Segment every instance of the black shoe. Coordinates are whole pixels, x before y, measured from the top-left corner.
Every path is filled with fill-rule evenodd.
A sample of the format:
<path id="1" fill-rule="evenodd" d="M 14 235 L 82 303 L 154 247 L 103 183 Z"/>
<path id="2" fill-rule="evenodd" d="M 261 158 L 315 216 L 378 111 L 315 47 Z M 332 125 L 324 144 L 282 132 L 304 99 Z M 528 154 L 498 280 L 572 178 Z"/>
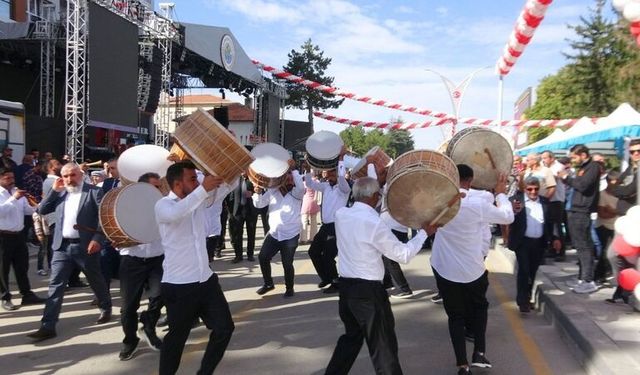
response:
<path id="1" fill-rule="evenodd" d="M 90 303 L 91 306 L 97 306 L 98 304 L 98 300 L 97 298 L 93 298 L 91 302 Z"/>
<path id="2" fill-rule="evenodd" d="M 263 295 L 268 292 L 275 289 L 276 288 L 272 285 L 264 285 L 255 292 L 259 295 Z"/>
<path id="3" fill-rule="evenodd" d="M 137 349 L 139 341 L 139 338 L 136 338 L 136 340 L 134 343 L 124 344 L 123 345 L 122 349 L 119 354 L 119 359 L 122 361 L 126 361 L 132 359 Z"/>
<path id="4" fill-rule="evenodd" d="M 294 296 L 294 289 L 292 288 L 287 288 L 284 294 L 284 298 L 290 298 Z"/>
<path id="5" fill-rule="evenodd" d="M 160 351 L 162 346 L 162 340 L 158 338 L 154 329 L 150 327 L 143 326 L 139 331 L 139 333 L 144 339 L 150 348 L 155 351 Z"/>
<path id="6" fill-rule="evenodd" d="M 438 292 L 435 296 L 431 297 L 430 301 L 437 304 L 441 304 L 443 301 L 442 296 Z"/>
<path id="7" fill-rule="evenodd" d="M 339 291 L 339 289 L 337 285 L 332 283 L 330 286 L 322 291 L 325 294 L 331 294 L 338 293 Z"/>
<path id="8" fill-rule="evenodd" d="M 36 331 L 29 334 L 27 336 L 34 340 L 32 341 L 34 342 L 40 342 L 57 336 L 55 330 L 46 329 L 42 327 Z"/>
<path id="9" fill-rule="evenodd" d="M 332 283 L 329 282 L 322 281 L 316 286 L 321 289 L 327 286 L 328 285 Z"/>
<path id="10" fill-rule="evenodd" d="M 472 374 L 470 370 L 470 368 L 466 367 L 460 367 L 457 373 L 459 375 L 470 375 Z"/>
<path id="11" fill-rule="evenodd" d="M 406 290 L 395 294 L 393 294 L 389 297 L 399 299 L 404 299 L 413 297 L 413 292 L 410 290 Z"/>
<path id="12" fill-rule="evenodd" d="M 37 295 L 32 292 L 28 294 L 27 294 L 22 297 L 22 300 L 21 305 L 25 306 L 26 305 L 42 304 L 47 301 L 46 300 L 45 298 L 38 297 Z"/>
<path id="13" fill-rule="evenodd" d="M 231 262 L 235 264 L 236 263 L 238 263 L 242 261 L 243 260 L 242 257 L 235 257 Z"/>
<path id="14" fill-rule="evenodd" d="M 529 313 L 531 310 L 530 306 L 528 303 L 524 305 L 519 305 L 519 311 L 522 313 Z"/>
<path id="15" fill-rule="evenodd" d="M 84 281 L 77 280 L 79 281 L 70 282 L 67 284 L 68 288 L 85 288 L 89 286 L 88 284 L 83 282 Z"/>
<path id="16" fill-rule="evenodd" d="M 160 318 L 159 319 L 156 324 L 157 327 L 163 327 L 168 325 L 167 316 L 165 315 Z"/>
<path id="17" fill-rule="evenodd" d="M 2 301 L 0 305 L 5 311 L 13 311 L 18 309 L 18 307 L 13 304 L 10 300 L 2 300 Z"/>
<path id="18" fill-rule="evenodd" d="M 214 256 L 217 258 L 221 258 L 222 257 L 221 250 L 217 250 L 214 252 Z"/>
<path id="19" fill-rule="evenodd" d="M 488 359 L 485 357 L 484 353 L 476 352 L 474 353 L 473 353 L 471 366 L 483 368 L 491 368 L 492 366 Z"/>
<path id="20" fill-rule="evenodd" d="M 111 322 L 112 315 L 111 311 L 104 311 L 102 312 L 101 312 L 99 317 L 96 321 L 97 326 L 98 325 L 108 323 L 110 320 Z"/>
<path id="21" fill-rule="evenodd" d="M 254 260 L 256 259 L 252 256 L 248 256 L 247 259 L 247 261 L 252 262 L 256 261 Z"/>

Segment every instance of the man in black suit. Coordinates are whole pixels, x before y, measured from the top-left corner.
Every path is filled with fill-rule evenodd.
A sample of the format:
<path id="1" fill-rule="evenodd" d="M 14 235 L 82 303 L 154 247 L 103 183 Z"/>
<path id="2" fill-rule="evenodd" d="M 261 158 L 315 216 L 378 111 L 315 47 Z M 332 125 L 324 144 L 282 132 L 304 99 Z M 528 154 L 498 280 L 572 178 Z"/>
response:
<path id="1" fill-rule="evenodd" d="M 74 266 L 78 265 L 86 276 L 97 298 L 101 313 L 95 324 L 106 324 L 111 318 L 112 303 L 110 293 L 100 271 L 99 252 L 105 237 L 100 228 L 98 213 L 102 195 L 101 189 L 83 182 L 83 173 L 76 163 L 68 163 L 61 169 L 61 175 L 40 205 L 38 213 L 44 215 L 55 212 L 55 227 L 52 246 L 53 254 L 49 292 L 44 311 L 40 329 L 28 335 L 36 342 L 56 337 L 55 329 L 63 302 L 64 290 Z"/>
<path id="2" fill-rule="evenodd" d="M 516 253 L 518 266 L 517 277 L 517 294 L 516 301 L 522 314 L 530 312 L 532 291 L 537 271 L 548 243 L 553 240 L 553 246 L 556 251 L 560 244 L 559 237 L 549 231 L 551 227 L 545 224 L 549 219 L 549 202 L 547 198 L 539 195 L 540 183 L 536 177 L 532 176 L 525 180 L 525 191 L 519 191 L 510 199 L 514 209 L 514 222 L 510 225 L 508 247 Z"/>
<path id="3" fill-rule="evenodd" d="M 235 257 L 231 262 L 237 263 L 243 260 L 243 230 L 246 223 L 247 235 L 247 260 L 254 261 L 255 236 L 257 220 L 257 210 L 253 204 L 251 197 L 253 193 L 254 187 L 244 172 L 240 178 L 240 183 L 229 196 L 229 209 L 230 213 L 229 218 L 229 227 L 231 242 L 235 252 Z"/>

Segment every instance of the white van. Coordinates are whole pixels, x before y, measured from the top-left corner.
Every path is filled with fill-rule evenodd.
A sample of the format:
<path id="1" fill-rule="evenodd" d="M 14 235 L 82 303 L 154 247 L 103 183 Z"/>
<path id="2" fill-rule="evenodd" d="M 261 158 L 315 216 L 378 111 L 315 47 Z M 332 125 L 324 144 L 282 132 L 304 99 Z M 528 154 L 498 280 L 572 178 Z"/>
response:
<path id="1" fill-rule="evenodd" d="M 12 158 L 16 163 L 20 164 L 25 153 L 25 108 L 22 103 L 0 100 L 0 151 L 9 145 L 13 150 Z"/>

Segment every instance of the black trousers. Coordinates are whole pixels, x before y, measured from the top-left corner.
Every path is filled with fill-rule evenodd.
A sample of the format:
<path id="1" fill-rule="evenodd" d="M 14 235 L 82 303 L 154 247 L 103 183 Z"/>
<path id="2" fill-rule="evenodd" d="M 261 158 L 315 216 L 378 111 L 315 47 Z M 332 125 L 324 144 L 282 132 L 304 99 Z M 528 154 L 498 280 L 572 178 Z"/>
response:
<path id="1" fill-rule="evenodd" d="M 555 201 L 553 202 L 549 202 L 548 207 L 548 213 L 549 221 L 544 225 L 548 226 L 548 230 L 553 234 L 553 238 L 561 239 L 562 245 L 560 251 L 556 254 L 561 256 L 565 254 L 564 244 L 565 242 L 564 238 L 562 234 L 563 232 L 562 228 L 565 214 L 564 209 L 565 202 Z"/>
<path id="2" fill-rule="evenodd" d="M 612 267 L 607 257 L 607 249 L 611 240 L 613 239 L 614 234 L 614 230 L 609 229 L 602 225 L 595 229 L 598 237 L 602 245 L 602 250 L 598 256 L 594 272 L 594 280 L 600 281 L 605 278 L 612 273 Z"/>
<path id="3" fill-rule="evenodd" d="M 321 280 L 325 283 L 332 283 L 337 282 L 338 274 L 335 259 L 338 253 L 334 223 L 327 224 L 322 224 L 318 232 L 311 243 L 308 253 L 316 271 Z"/>
<path id="4" fill-rule="evenodd" d="M 469 283 L 459 283 L 448 280 L 439 275 L 435 269 L 433 269 L 437 284 L 438 289 L 443 299 L 443 304 L 448 317 L 448 322 L 449 332 L 456 358 L 456 366 L 468 365 L 466 352 L 465 333 L 465 319 L 468 319 L 471 325 L 474 336 L 474 352 L 480 352 L 484 353 L 486 349 L 486 343 L 485 338 L 489 303 L 486 297 L 486 292 L 489 284 L 487 271 L 479 278 Z"/>
<path id="5" fill-rule="evenodd" d="M 175 374 L 178 369 L 185 344 L 195 319 L 199 316 L 211 333 L 197 374 L 212 374 L 225 353 L 235 327 L 232 318 L 229 307 L 218 281 L 218 277 L 215 273 L 204 283 L 175 284 L 162 283 L 161 288 L 163 300 L 166 306 L 169 331 L 164 338 L 160 356 L 159 369 L 159 375 Z"/>
<path id="6" fill-rule="evenodd" d="M 330 375 L 343 375 L 348 373 L 359 353 L 365 339 L 376 374 L 402 374 L 398 356 L 398 345 L 395 330 L 395 322 L 386 291 L 380 281 L 374 281 L 359 279 L 340 278 L 339 305 L 339 315 L 345 327 L 345 334 L 341 335 L 334 350 L 332 357 L 327 367 L 325 374 Z"/>
<path id="7" fill-rule="evenodd" d="M 518 265 L 517 276 L 517 294 L 516 301 L 519 306 L 528 306 L 532 295 L 532 291 L 536 276 L 537 271 L 539 267 L 545 250 L 545 246 L 543 238 L 536 239 L 524 237 L 521 246 L 515 250 Z"/>
<path id="8" fill-rule="evenodd" d="M 591 226 L 592 224 L 590 214 L 586 212 L 577 212 L 571 211 L 568 214 L 569 228 L 573 247 L 576 248 L 579 262 L 579 279 L 588 282 L 594 281 L 594 267 L 595 247 L 591 235 Z"/>
<path id="9" fill-rule="evenodd" d="M 246 224 L 247 234 L 247 257 L 254 257 L 255 239 L 257 219 L 257 215 L 231 215 L 229 219 L 229 229 L 231 238 L 231 242 L 234 249 L 236 258 L 243 258 L 243 233 L 245 224 Z"/>
<path id="10" fill-rule="evenodd" d="M 405 277 L 399 263 L 393 260 L 387 258 L 383 256 L 382 257 L 385 269 L 385 273 L 383 281 L 384 286 L 390 286 L 394 284 L 396 285 L 394 286 L 404 292 L 412 292 L 408 282 Z M 406 243 L 408 242 L 408 233 L 392 230 L 394 234 L 401 242 Z"/>
<path id="11" fill-rule="evenodd" d="M 265 286 L 266 285 L 273 285 L 273 280 L 271 274 L 271 260 L 279 251 L 281 255 L 281 259 L 284 271 L 285 285 L 287 289 L 292 289 L 294 285 L 294 280 L 295 272 L 293 264 L 294 256 L 298 245 L 299 235 L 287 240 L 279 241 L 268 234 L 265 239 L 259 254 L 259 260 Z"/>
<path id="12" fill-rule="evenodd" d="M 120 291 L 122 300 L 121 311 L 121 323 L 125 335 L 123 343 L 128 344 L 132 344 L 137 340 L 138 316 L 137 312 L 145 286 L 149 286 L 147 292 L 149 299 L 149 303 L 146 311 L 141 314 L 143 318 L 140 319 L 145 327 L 150 329 L 155 330 L 155 326 L 160 316 L 160 311 L 163 305 L 162 302 L 160 289 L 163 270 L 162 267 L 164 256 L 160 256 L 149 258 L 143 258 L 126 255 L 122 255 L 120 261 Z"/>
<path id="13" fill-rule="evenodd" d="M 214 260 L 214 256 L 216 251 L 221 250 L 221 245 L 222 237 L 218 235 L 214 236 L 210 236 L 206 238 L 206 247 L 209 260 L 210 261 Z"/>
<path id="14" fill-rule="evenodd" d="M 258 216 L 260 217 L 263 228 L 263 232 L 265 235 L 269 232 L 270 228 L 268 221 L 268 206 L 257 210 L 258 212 Z"/>
<path id="15" fill-rule="evenodd" d="M 19 232 L 14 234 L 0 233 L 0 299 L 10 301 L 12 297 L 10 292 L 9 283 L 9 274 L 11 267 L 13 267 L 20 294 L 24 296 L 31 293 L 31 288 L 28 276 L 28 265 L 29 267 L 28 250 L 23 232 Z"/>

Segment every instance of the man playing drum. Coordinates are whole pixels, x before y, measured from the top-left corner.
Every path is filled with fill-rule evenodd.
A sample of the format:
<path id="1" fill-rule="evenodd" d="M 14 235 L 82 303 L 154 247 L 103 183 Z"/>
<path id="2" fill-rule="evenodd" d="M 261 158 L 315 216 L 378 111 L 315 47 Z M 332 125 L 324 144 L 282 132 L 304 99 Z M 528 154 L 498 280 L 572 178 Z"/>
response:
<path id="1" fill-rule="evenodd" d="M 294 272 L 293 261 L 302 227 L 301 218 L 301 212 L 302 200 L 305 193 L 305 189 L 302 178 L 296 169 L 288 174 L 283 186 L 279 188 L 271 188 L 265 192 L 257 186 L 253 198 L 253 204 L 258 208 L 269 206 L 269 231 L 265 238 L 258 257 L 264 281 L 264 285 L 257 291 L 260 296 L 274 289 L 270 261 L 276 253 L 280 250 L 284 273 L 286 290 L 284 295 L 285 299 L 294 295 Z"/>
<path id="2" fill-rule="evenodd" d="M 322 225 L 312 242 L 309 250 L 309 254 L 317 273 L 321 280 L 317 287 L 322 288 L 330 284 L 329 288 L 325 289 L 322 293 L 336 293 L 338 290 L 337 280 L 338 276 L 335 259 L 338 252 L 335 233 L 335 212 L 339 209 L 346 206 L 351 191 L 351 187 L 345 178 L 345 170 L 340 160 L 337 171 L 334 169 L 326 172 L 326 182 L 319 182 L 313 179 L 313 174 L 309 171 L 304 178 L 306 187 L 322 193 L 321 214 Z"/>
<path id="3" fill-rule="evenodd" d="M 172 191 L 156 203 L 155 211 L 165 255 L 161 288 L 161 295 L 166 306 L 169 329 L 162 346 L 159 367 L 159 374 L 175 374 L 178 369 L 186 341 L 195 319 L 199 316 L 211 332 L 198 374 L 212 374 L 223 356 L 234 329 L 234 325 L 228 304 L 218 281 L 218 276 L 210 270 L 206 246 L 205 223 L 204 215 L 206 205 L 212 201 L 224 199 L 230 190 L 229 185 L 223 185 L 223 178 L 211 175 L 204 176 L 202 184 L 198 184 L 195 166 L 190 162 L 179 162 L 168 167 L 166 178 Z"/>

